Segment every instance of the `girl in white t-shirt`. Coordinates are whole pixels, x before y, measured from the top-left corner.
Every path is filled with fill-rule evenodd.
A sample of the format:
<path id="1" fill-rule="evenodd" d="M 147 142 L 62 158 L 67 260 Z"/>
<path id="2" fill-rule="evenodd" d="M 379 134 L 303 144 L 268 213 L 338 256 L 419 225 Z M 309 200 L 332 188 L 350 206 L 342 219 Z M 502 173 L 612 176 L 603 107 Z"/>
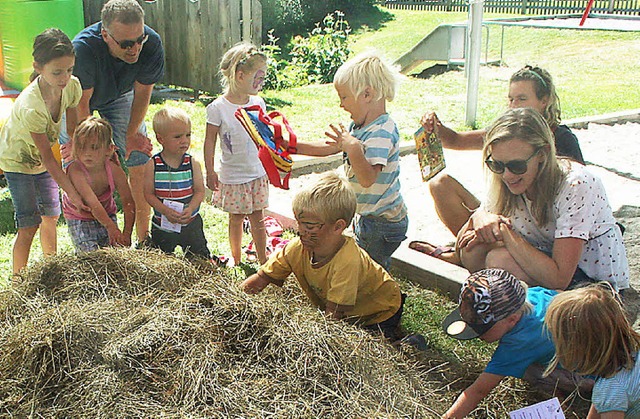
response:
<path id="1" fill-rule="evenodd" d="M 225 93 L 206 107 L 207 121 L 204 154 L 207 187 L 214 191 L 214 201 L 216 205 L 229 214 L 229 238 L 233 263 L 241 262 L 241 247 L 243 220 L 248 217 L 259 263 L 266 263 L 266 235 L 263 222 L 263 211 L 268 205 L 269 188 L 266 173 L 258 157 L 258 149 L 233 113 L 240 107 L 258 105 L 265 109 L 265 101 L 256 94 L 261 90 L 267 72 L 267 57 L 254 46 L 247 43 L 239 43 L 226 52 L 220 64 L 220 71 Z M 221 154 L 219 172 L 214 171 L 215 150 L 219 137 Z"/>
<path id="2" fill-rule="evenodd" d="M 67 115 L 66 121 L 69 132 L 73 132 L 77 123 L 76 107 L 82 95 L 80 81 L 72 75 L 75 58 L 73 46 L 66 34 L 59 29 L 51 28 L 36 36 L 33 47 L 34 75 L 32 82 L 20 93 L 13 106 L 11 114 L 0 134 L 0 168 L 5 172 L 15 212 L 15 219 L 18 230 L 13 249 L 13 273 L 17 274 L 27 265 L 31 247 L 35 234 L 39 229 L 42 249 L 45 255 L 54 255 L 57 249 L 56 226 L 60 211 L 59 185 L 67 194 L 71 204 L 80 210 L 90 211 L 54 156 L 51 147 L 57 143 L 63 112 Z"/>

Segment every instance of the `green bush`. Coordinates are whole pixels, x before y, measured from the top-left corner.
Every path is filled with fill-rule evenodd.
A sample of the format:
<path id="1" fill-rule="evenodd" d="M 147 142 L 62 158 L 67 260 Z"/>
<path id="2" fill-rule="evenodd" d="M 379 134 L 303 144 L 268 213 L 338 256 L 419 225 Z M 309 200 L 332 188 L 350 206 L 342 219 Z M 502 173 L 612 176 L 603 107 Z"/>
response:
<path id="1" fill-rule="evenodd" d="M 347 19 L 351 20 L 359 16 L 377 16 L 380 12 L 375 6 L 375 0 L 327 0 L 323 1 L 313 0 L 261 0 L 263 12 L 262 19 L 263 39 L 267 39 L 269 31 L 273 30 L 282 41 L 280 45 L 286 45 L 295 35 L 303 35 L 313 30 L 317 22 L 322 21 L 323 17 L 335 10 L 340 10 L 344 12 Z"/>
<path id="2" fill-rule="evenodd" d="M 291 40 L 291 50 L 288 61 L 282 58 L 282 51 L 278 44 L 278 39 L 274 36 L 272 31 L 268 32 L 269 44 L 263 47 L 270 55 L 268 74 L 265 83 L 265 89 L 278 90 L 301 85 L 332 82 L 334 76 L 339 66 L 346 61 L 350 53 L 348 42 L 350 27 L 342 12 L 338 11 L 325 16 L 321 25 L 319 22 L 308 37 L 297 36 Z"/>

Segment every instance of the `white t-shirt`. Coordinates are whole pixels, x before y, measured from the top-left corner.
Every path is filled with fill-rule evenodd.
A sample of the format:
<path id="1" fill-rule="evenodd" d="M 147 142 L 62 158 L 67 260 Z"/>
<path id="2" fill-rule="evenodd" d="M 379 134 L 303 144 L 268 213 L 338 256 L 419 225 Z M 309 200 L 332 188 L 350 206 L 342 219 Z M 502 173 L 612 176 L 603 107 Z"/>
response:
<path id="1" fill-rule="evenodd" d="M 250 96 L 248 103 L 240 105 L 231 103 L 224 96 L 220 96 L 206 107 L 207 123 L 219 127 L 218 137 L 221 151 L 219 177 L 219 181 L 224 184 L 244 184 L 265 176 L 266 173 L 258 157 L 257 147 L 235 116 L 235 111 L 240 107 L 259 105 L 266 110 L 265 100 L 258 96 Z"/>
<path id="2" fill-rule="evenodd" d="M 510 218 L 513 228 L 535 247 L 548 254 L 552 253 L 554 240 L 560 238 L 578 238 L 586 241 L 578 265 L 590 278 L 600 281 L 608 281 L 618 290 L 629 288 L 629 266 L 620 230 L 616 224 L 604 187 L 600 179 L 588 171 L 584 166 L 577 163 L 571 163 L 571 167 L 566 176 L 553 203 L 550 222 L 545 226 L 538 226 L 531 212 L 531 202 L 522 194 L 514 213 Z"/>

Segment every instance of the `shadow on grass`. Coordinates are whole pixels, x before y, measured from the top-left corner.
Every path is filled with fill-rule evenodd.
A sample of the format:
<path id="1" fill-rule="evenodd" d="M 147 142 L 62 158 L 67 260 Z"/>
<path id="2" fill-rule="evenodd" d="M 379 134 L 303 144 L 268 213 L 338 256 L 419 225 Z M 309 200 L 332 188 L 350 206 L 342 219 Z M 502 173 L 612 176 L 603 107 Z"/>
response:
<path id="1" fill-rule="evenodd" d="M 10 194 L 7 189 L 0 194 L 0 235 L 10 234 L 15 234 L 17 231 L 14 220 L 14 210 Z"/>

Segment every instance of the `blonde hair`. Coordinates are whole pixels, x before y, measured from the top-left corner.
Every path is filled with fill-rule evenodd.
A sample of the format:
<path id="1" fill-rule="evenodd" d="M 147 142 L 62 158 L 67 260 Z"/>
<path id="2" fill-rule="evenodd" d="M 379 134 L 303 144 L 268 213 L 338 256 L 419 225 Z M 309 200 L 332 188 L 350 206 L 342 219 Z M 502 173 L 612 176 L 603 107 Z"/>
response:
<path id="1" fill-rule="evenodd" d="M 231 90 L 235 90 L 237 85 L 236 76 L 238 71 L 250 72 L 260 65 L 264 65 L 267 61 L 267 55 L 260 51 L 257 47 L 250 43 L 242 42 L 237 44 L 226 52 L 222 59 L 219 67 L 219 71 L 222 77 L 222 84 L 226 93 Z"/>
<path id="2" fill-rule="evenodd" d="M 544 160 L 539 166 L 536 178 L 532 185 L 532 214 L 539 225 L 546 225 L 549 221 L 553 203 L 565 174 L 557 159 L 554 137 L 547 123 L 536 110 L 530 108 L 510 109 L 497 119 L 488 130 L 483 149 L 483 160 L 490 158 L 492 146 L 500 142 L 518 139 L 527 143 L 544 155 Z M 512 194 L 502 180 L 501 175 L 488 171 L 489 188 L 488 193 L 489 211 L 507 216 L 512 215 L 516 207 L 519 196 Z"/>
<path id="3" fill-rule="evenodd" d="M 296 216 L 304 211 L 309 211 L 314 213 L 321 217 L 324 222 L 334 222 L 341 219 L 346 221 L 347 225 L 351 222 L 355 214 L 356 208 L 356 196 L 348 181 L 334 172 L 327 172 L 318 178 L 317 181 L 297 193 L 292 202 L 293 211 Z"/>
<path id="4" fill-rule="evenodd" d="M 607 282 L 592 284 L 585 287 L 563 292 L 554 297 L 546 312 L 545 323 L 556 346 L 556 354 L 545 373 L 549 374 L 559 363 L 566 369 L 584 375 L 594 375 L 607 378 L 614 375 L 623 368 L 630 369 L 634 366 L 636 353 L 640 350 L 640 336 L 630 325 L 618 296 Z"/>
<path id="5" fill-rule="evenodd" d="M 179 121 L 189 126 L 192 124 L 187 113 L 183 109 L 172 107 L 164 107 L 157 111 L 154 115 L 152 123 L 154 132 L 158 135 L 163 136 L 175 121 Z"/>
<path id="6" fill-rule="evenodd" d="M 547 71 L 541 68 L 526 65 L 511 76 L 509 84 L 520 81 L 532 81 L 537 99 L 540 100 L 547 98 L 547 104 L 543 113 L 543 116 L 551 128 L 555 128 L 560 124 L 561 118 L 560 100 L 556 92 L 556 89 L 551 76 Z"/>
<path id="7" fill-rule="evenodd" d="M 87 148 L 89 140 L 96 138 L 98 146 L 105 149 L 112 145 L 113 145 L 112 136 L 112 128 L 107 120 L 99 118 L 93 116 L 89 116 L 78 125 L 74 132 L 74 139 L 72 142 L 72 155 L 77 159 L 78 154 Z"/>
<path id="8" fill-rule="evenodd" d="M 378 56 L 373 53 L 365 53 L 359 55 L 354 58 L 349 60 L 339 67 L 334 77 L 334 85 L 346 86 L 353 94 L 356 98 L 364 92 L 368 86 L 375 91 L 376 95 L 375 100 L 384 99 L 390 101 L 394 99 L 398 85 L 402 77 L 397 69 L 384 61 Z"/>

